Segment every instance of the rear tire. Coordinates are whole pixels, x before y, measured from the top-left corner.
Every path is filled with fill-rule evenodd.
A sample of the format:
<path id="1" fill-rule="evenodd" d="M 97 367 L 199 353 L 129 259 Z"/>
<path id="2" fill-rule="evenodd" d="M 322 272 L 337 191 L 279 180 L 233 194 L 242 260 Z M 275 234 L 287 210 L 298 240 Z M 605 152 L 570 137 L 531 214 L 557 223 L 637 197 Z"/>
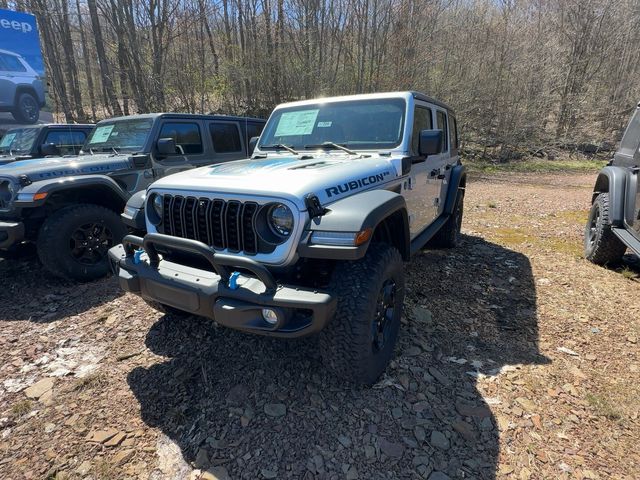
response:
<path id="1" fill-rule="evenodd" d="M 445 223 L 429 242 L 427 246 L 431 248 L 454 248 L 459 245 L 464 206 L 464 190 L 459 189 L 457 193 L 455 206 L 453 212 L 449 217 Z"/>
<path id="2" fill-rule="evenodd" d="M 32 93 L 22 93 L 17 96 L 15 107 L 12 114 L 15 120 L 23 124 L 33 124 L 38 121 L 40 112 L 40 107 L 36 98 Z"/>
<path id="3" fill-rule="evenodd" d="M 626 245 L 615 235 L 611 229 L 610 208 L 610 202 L 609 193 L 601 193 L 596 198 L 591 208 L 585 228 L 584 239 L 585 258 L 593 263 L 600 265 L 613 264 L 620 262 L 626 250 Z"/>
<path id="4" fill-rule="evenodd" d="M 105 276 L 109 270 L 107 254 L 108 249 L 120 242 L 127 232 L 126 227 L 122 224 L 118 215 L 113 211 L 99 205 L 87 204 L 82 204 L 63 208 L 57 211 L 45 220 L 38 233 L 37 250 L 41 262 L 48 271 L 59 277 L 81 281 L 89 281 Z"/>
<path id="5" fill-rule="evenodd" d="M 400 325 L 404 296 L 404 270 L 401 256 L 397 249 L 385 244 L 371 244 L 364 258 L 356 261 L 338 263 L 333 273 L 330 289 L 337 296 L 337 309 L 334 317 L 321 333 L 320 342 L 324 363 L 339 377 L 358 384 L 373 384 L 385 369 L 392 357 Z"/>

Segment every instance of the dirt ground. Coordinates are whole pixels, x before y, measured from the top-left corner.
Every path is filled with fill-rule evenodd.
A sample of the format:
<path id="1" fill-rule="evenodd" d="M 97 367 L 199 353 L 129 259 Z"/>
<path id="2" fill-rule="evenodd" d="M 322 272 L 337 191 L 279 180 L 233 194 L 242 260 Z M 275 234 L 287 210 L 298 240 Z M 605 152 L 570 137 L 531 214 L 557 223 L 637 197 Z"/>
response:
<path id="1" fill-rule="evenodd" d="M 640 426 L 640 355 L 640 266 L 629 256 L 621 268 L 608 270 L 581 259 L 581 236 L 594 175 L 499 174 L 472 177 L 466 193 L 463 246 L 453 251 L 424 251 L 407 264 L 408 286 L 404 323 L 395 359 L 375 388 L 350 388 L 325 372 L 312 339 L 290 342 L 251 336 L 219 328 L 200 318 L 181 319 L 159 314 L 136 297 L 122 294 L 112 278 L 86 285 L 67 284 L 46 275 L 28 250 L 16 259 L 0 261 L 0 478 L 7 479 L 260 479 L 443 479 L 450 478 L 583 479 L 638 478 Z"/>

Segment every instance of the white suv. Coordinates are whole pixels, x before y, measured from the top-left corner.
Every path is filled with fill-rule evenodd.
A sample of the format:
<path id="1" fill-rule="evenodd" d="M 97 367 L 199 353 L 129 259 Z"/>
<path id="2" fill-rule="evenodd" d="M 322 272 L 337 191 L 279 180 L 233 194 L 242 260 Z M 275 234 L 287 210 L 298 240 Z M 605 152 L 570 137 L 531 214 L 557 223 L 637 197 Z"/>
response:
<path id="1" fill-rule="evenodd" d="M 41 108 L 45 105 L 45 93 L 42 79 L 38 74 L 26 61 L 23 57 L 16 53 L 0 49 L 0 111 L 11 112 L 16 121 L 25 124 L 33 124 L 38 121 Z"/>

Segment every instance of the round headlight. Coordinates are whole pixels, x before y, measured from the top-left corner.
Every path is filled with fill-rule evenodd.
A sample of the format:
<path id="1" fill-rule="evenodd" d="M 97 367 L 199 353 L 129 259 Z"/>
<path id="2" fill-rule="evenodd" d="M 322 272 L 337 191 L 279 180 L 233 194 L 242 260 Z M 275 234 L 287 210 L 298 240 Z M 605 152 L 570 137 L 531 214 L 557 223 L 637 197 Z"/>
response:
<path id="1" fill-rule="evenodd" d="M 153 208 L 156 214 L 161 218 L 162 218 L 163 212 L 163 200 L 162 196 L 158 195 L 154 195 L 153 202 Z"/>
<path id="2" fill-rule="evenodd" d="M 280 236 L 287 237 L 290 235 L 293 229 L 294 221 L 293 213 L 286 205 L 278 203 L 269 208 L 268 217 L 269 226 L 270 226 L 273 232 Z"/>
<path id="3" fill-rule="evenodd" d="M 153 194 L 148 198 L 147 205 L 147 216 L 149 220 L 153 225 L 157 226 L 162 222 L 163 214 L 163 200 L 162 195 L 157 194 Z"/>

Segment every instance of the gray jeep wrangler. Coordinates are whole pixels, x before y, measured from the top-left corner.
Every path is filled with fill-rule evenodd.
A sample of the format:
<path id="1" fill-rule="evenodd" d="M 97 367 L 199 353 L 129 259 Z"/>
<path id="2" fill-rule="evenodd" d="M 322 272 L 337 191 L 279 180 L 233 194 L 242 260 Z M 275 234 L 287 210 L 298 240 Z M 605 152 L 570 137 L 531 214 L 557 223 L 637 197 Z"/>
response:
<path id="1" fill-rule="evenodd" d="M 156 308 L 176 314 L 193 314 L 210 318 L 221 325 L 253 333 L 287 338 L 319 334 L 325 363 L 339 375 L 359 383 L 373 384 L 391 360 L 401 319 L 405 289 L 403 262 L 427 244 L 452 248 L 458 241 L 462 218 L 466 176 L 459 159 L 456 121 L 452 110 L 444 104 L 415 91 L 328 98 L 284 104 L 274 109 L 251 159 L 195 169 L 160 179 L 148 187 L 145 206 L 147 234 L 143 238 L 129 234 L 121 244 L 109 250 L 110 259 L 123 289 L 137 294 Z"/>
<path id="2" fill-rule="evenodd" d="M 584 241 L 585 257 L 592 262 L 601 265 L 619 263 L 627 248 L 640 257 L 640 110 L 639 104 L 624 134 L 619 148 L 608 165 L 599 172 L 592 196 L 592 205 L 585 228 Z"/>
<path id="3" fill-rule="evenodd" d="M 144 189 L 155 180 L 166 175 L 204 165 L 247 157 L 249 137 L 260 133 L 265 120 L 240 117 L 163 113 L 129 116 L 101 121 L 88 137 L 79 156 L 47 158 L 16 162 L 0 167 L 0 252 L 25 241 L 36 242 L 39 260 L 54 275 L 87 282 L 108 273 L 107 250 L 119 243 L 128 231 L 119 216 L 132 194 Z"/>

